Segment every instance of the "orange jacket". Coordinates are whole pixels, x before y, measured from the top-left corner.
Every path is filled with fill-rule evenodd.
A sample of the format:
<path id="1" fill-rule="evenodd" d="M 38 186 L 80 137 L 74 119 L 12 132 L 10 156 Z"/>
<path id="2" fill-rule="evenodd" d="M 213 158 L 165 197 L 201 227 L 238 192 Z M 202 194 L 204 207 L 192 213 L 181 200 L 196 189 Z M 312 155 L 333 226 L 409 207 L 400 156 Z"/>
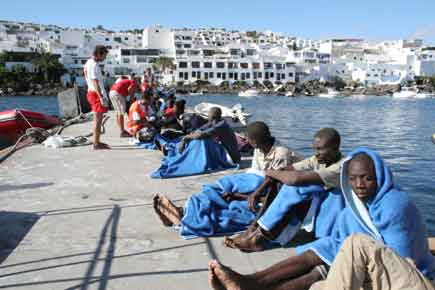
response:
<path id="1" fill-rule="evenodd" d="M 135 124 L 135 121 L 141 121 L 146 119 L 148 115 L 148 106 L 147 104 L 143 104 L 140 100 L 136 100 L 130 107 L 129 112 L 129 116 L 128 127 L 131 133 L 134 134 L 144 127 L 143 126 L 142 124 Z"/>

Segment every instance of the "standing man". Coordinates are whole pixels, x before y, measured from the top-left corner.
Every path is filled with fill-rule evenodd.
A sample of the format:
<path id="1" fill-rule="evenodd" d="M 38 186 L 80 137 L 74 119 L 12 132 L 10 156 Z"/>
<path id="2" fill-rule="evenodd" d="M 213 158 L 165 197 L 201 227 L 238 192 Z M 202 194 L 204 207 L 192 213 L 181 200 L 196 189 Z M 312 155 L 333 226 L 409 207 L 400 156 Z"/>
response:
<path id="1" fill-rule="evenodd" d="M 88 88 L 87 95 L 87 99 L 94 113 L 93 132 L 93 147 L 95 150 L 104 149 L 111 149 L 107 144 L 100 142 L 100 137 L 103 114 L 108 111 L 109 101 L 106 90 L 105 90 L 103 77 L 99 63 L 104 61 L 109 50 L 103 45 L 97 45 L 94 50 L 93 55 L 86 63 L 84 67 L 84 76 L 86 80 Z"/>
<path id="2" fill-rule="evenodd" d="M 141 85 L 141 91 L 144 92 L 150 89 L 153 89 L 155 84 L 155 80 L 151 68 L 148 68 L 144 71 L 144 75 L 142 76 Z"/>
<path id="3" fill-rule="evenodd" d="M 124 123 L 124 114 L 126 111 L 126 99 L 129 95 L 131 100 L 132 98 L 133 100 L 136 89 L 136 84 L 135 80 L 127 79 L 121 79 L 114 84 L 111 88 L 109 95 L 113 106 L 117 114 L 116 119 L 118 126 L 120 130 L 120 137 L 130 137 L 131 135 L 125 130 Z"/>

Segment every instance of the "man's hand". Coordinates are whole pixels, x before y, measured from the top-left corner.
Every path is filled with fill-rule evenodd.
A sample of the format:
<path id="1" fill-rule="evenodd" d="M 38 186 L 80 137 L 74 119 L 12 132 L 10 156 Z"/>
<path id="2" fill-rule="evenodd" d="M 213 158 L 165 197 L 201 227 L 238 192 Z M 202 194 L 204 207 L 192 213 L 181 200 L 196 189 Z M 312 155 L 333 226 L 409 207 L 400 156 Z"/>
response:
<path id="1" fill-rule="evenodd" d="M 178 147 L 179 153 L 181 154 L 184 150 L 186 145 L 187 144 L 185 143 L 189 141 L 187 141 L 183 138 L 180 143 Z"/>
<path id="2" fill-rule="evenodd" d="M 248 197 L 248 207 L 252 212 L 256 212 L 256 207 L 261 197 L 261 194 L 257 191 L 253 193 Z"/>

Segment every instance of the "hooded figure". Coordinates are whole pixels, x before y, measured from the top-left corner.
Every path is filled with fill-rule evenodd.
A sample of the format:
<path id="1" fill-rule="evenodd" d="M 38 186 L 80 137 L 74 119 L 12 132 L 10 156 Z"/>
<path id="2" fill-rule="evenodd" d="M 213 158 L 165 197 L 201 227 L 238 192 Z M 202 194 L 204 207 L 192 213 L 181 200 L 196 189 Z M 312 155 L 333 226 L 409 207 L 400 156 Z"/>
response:
<path id="1" fill-rule="evenodd" d="M 341 171 L 341 184 L 346 203 L 346 207 L 340 214 L 330 236 L 318 240 L 296 248 L 298 254 L 308 250 L 313 250 L 326 264 L 331 265 L 343 243 L 346 238 L 353 234 L 358 233 L 366 234 L 390 247 L 403 257 L 412 259 L 418 269 L 429 279 L 435 278 L 435 261 L 429 250 L 426 228 L 422 218 L 416 206 L 408 194 L 400 190 L 394 185 L 392 173 L 378 154 L 368 148 L 358 148 L 349 154 L 343 164 Z M 375 193 L 363 202 L 352 189 L 348 175 L 350 162 L 357 154 L 366 154 L 373 162 L 377 187 Z"/>

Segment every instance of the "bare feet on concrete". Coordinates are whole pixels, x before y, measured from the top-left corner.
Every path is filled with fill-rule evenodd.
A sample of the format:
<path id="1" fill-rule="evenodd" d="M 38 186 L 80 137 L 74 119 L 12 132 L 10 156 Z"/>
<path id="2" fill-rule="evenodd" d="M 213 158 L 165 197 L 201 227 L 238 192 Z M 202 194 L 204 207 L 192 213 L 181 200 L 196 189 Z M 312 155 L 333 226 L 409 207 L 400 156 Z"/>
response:
<path id="1" fill-rule="evenodd" d="M 154 209 L 158 216 L 165 226 L 179 225 L 181 224 L 181 220 L 183 216 L 183 209 L 174 205 L 168 198 L 163 195 L 158 194 L 153 197 L 153 205 Z"/>

